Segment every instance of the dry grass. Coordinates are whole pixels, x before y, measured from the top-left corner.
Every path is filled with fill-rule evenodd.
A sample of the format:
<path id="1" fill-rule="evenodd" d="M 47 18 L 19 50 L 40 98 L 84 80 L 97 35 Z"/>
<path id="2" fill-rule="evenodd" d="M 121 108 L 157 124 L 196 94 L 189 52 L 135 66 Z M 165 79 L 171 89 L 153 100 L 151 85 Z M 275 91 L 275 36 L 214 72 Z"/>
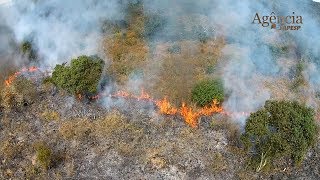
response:
<path id="1" fill-rule="evenodd" d="M 36 100 L 38 92 L 37 91 L 35 84 L 29 80 L 23 77 L 17 77 L 12 83 L 10 86 L 6 86 L 1 93 L 2 99 L 1 105 L 5 108 L 6 111 L 10 111 L 13 109 L 11 108 L 19 107 L 31 104 L 32 103 Z"/>
<path id="2" fill-rule="evenodd" d="M 22 144 L 19 144 L 12 141 L 14 140 L 8 139 L 0 143 L 1 145 L 1 151 L 0 151 L 2 155 L 5 159 L 9 160 L 9 161 L 19 155 L 23 149 L 24 148 Z"/>
<path id="3" fill-rule="evenodd" d="M 185 41 L 177 43 L 181 48 L 181 53 L 171 54 L 167 51 L 166 53 L 161 49 L 165 49 L 159 45 L 157 50 L 162 52 L 159 60 L 162 64 L 160 64 L 160 68 L 155 72 L 151 69 L 152 70 L 147 70 L 147 76 L 152 73 L 157 73 L 157 75 L 150 75 L 154 77 L 150 80 L 153 86 L 149 88 L 149 91 L 155 96 L 159 98 L 167 96 L 170 101 L 177 105 L 179 105 L 184 101 L 190 104 L 191 100 L 191 91 L 195 84 L 199 81 L 207 78 L 213 74 L 208 73 L 209 68 L 214 67 L 216 64 L 220 56 L 220 49 L 224 46 L 224 42 L 222 38 L 215 41 L 211 41 L 205 44 L 198 43 L 193 41 Z M 164 45 L 167 49 L 171 46 Z"/>
<path id="4" fill-rule="evenodd" d="M 127 156 L 131 156 L 138 151 L 135 146 L 140 143 L 140 140 L 143 134 L 141 129 L 130 123 L 118 112 L 112 112 L 107 117 L 95 120 L 96 121 L 90 121 L 86 119 L 77 119 L 71 120 L 64 122 L 60 125 L 59 131 L 62 136 L 67 140 L 76 140 L 80 141 L 83 140 L 89 136 L 96 137 L 110 143 L 121 155 Z"/>
<path id="5" fill-rule="evenodd" d="M 225 157 L 221 153 L 217 152 L 213 154 L 213 157 L 211 167 L 210 167 L 214 174 L 215 173 L 219 173 L 228 169 L 229 168 Z"/>
<path id="6" fill-rule="evenodd" d="M 44 119 L 46 121 L 59 121 L 60 119 L 60 114 L 56 111 L 46 109 L 41 115 L 42 119 Z"/>
<path id="7" fill-rule="evenodd" d="M 113 35 L 108 36 L 105 38 L 104 45 L 105 54 L 111 59 L 111 63 L 107 70 L 119 83 L 123 83 L 127 81 L 129 76 L 134 70 L 142 67 L 146 61 L 147 56 L 149 51 L 145 41 L 139 37 L 137 33 L 129 30 L 125 33 L 119 32 Z"/>
<path id="8" fill-rule="evenodd" d="M 224 119 L 215 120 L 217 119 L 212 119 L 212 120 L 210 125 L 212 129 L 217 130 L 221 130 L 225 131 L 230 145 L 236 148 L 240 146 L 240 126 L 236 124 L 236 123 L 231 120 L 227 118 L 222 118 Z"/>
<path id="9" fill-rule="evenodd" d="M 85 119 L 74 119 L 76 120 L 72 120 L 65 122 L 62 123 L 59 129 L 60 134 L 66 139 L 75 139 L 80 140 L 84 138 L 92 131 L 93 127 L 93 125 L 89 120 Z"/>

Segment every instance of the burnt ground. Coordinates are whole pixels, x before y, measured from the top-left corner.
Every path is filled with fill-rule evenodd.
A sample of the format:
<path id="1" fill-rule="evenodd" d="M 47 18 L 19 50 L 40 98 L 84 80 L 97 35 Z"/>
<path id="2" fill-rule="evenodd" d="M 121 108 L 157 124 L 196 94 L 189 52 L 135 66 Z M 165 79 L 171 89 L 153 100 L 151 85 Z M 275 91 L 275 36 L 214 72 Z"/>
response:
<path id="1" fill-rule="evenodd" d="M 301 166 L 294 167 L 286 162 L 281 162 L 278 168 L 271 171 L 256 172 L 247 166 L 247 156 L 242 150 L 238 140 L 239 136 L 239 127 L 225 117 L 218 115 L 201 118 L 199 128 L 193 129 L 187 126 L 180 117 L 170 116 L 165 116 L 157 114 L 152 105 L 145 102 L 125 101 L 121 104 L 121 108 L 117 107 L 106 109 L 101 106 L 99 102 L 91 103 L 78 101 L 62 92 L 52 93 L 56 91 L 52 87 L 41 91 L 36 103 L 1 114 L 0 135 L 1 142 L 0 167 L 0 179 L 320 179 L 320 142 L 314 148 L 309 151 L 305 160 Z M 40 165 L 36 157 L 36 147 L 39 143 L 44 144 L 51 149 L 50 166 L 46 169 Z"/>

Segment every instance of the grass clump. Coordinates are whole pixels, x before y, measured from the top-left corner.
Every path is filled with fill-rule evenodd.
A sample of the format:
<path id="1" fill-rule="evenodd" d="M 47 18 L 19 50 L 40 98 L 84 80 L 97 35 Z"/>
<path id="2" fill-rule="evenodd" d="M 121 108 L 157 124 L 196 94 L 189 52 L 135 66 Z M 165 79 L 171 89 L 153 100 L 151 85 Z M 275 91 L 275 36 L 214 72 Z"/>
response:
<path id="1" fill-rule="evenodd" d="M 299 62 L 296 66 L 294 72 L 295 72 L 293 81 L 291 87 L 292 90 L 295 91 L 300 87 L 306 85 L 306 83 L 307 83 L 303 74 L 303 72 L 305 68 L 303 63 L 301 62 Z"/>
<path id="2" fill-rule="evenodd" d="M 224 98 L 224 91 L 223 84 L 221 80 L 205 80 L 195 85 L 195 86 L 192 91 L 192 101 L 196 103 L 197 105 L 201 106 L 205 106 L 209 104 L 214 100 L 217 100 L 218 102 L 222 102 Z"/>
<path id="3" fill-rule="evenodd" d="M 61 125 L 59 131 L 63 138 L 64 137 L 66 139 L 72 139 L 81 140 L 85 138 L 91 133 L 93 129 L 93 125 L 89 120 L 85 119 L 75 119 L 77 120 L 73 120 L 67 121 L 62 124 Z"/>
<path id="4" fill-rule="evenodd" d="M 317 125 L 315 124 L 314 117 L 314 113 L 313 109 L 303 106 L 296 102 L 278 101 L 267 101 L 264 107 L 256 112 L 251 114 L 246 123 L 245 132 L 241 137 L 241 139 L 246 149 L 249 153 L 253 153 L 252 161 L 256 163 L 257 171 L 261 170 L 267 164 L 281 158 L 291 158 L 296 164 L 300 164 L 309 148 L 315 143 L 318 131 Z"/>
<path id="5" fill-rule="evenodd" d="M 53 156 L 52 150 L 46 144 L 42 143 L 39 143 L 35 145 L 36 155 L 36 159 L 40 166 L 41 166 L 45 169 L 48 169 L 50 166 L 52 162 Z"/>

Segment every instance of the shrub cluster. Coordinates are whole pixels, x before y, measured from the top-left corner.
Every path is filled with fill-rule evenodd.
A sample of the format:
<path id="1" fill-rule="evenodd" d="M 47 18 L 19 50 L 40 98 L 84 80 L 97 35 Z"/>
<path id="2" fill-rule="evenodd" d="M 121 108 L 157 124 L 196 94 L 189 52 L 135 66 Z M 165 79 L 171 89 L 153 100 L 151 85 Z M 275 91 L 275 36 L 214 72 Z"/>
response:
<path id="1" fill-rule="evenodd" d="M 241 137 L 242 142 L 247 150 L 254 153 L 253 160 L 260 162 L 264 161 L 264 165 L 271 161 L 275 160 L 278 158 L 292 158 L 296 164 L 301 163 L 308 149 L 315 143 L 318 131 L 314 119 L 314 113 L 313 109 L 301 105 L 296 102 L 278 101 L 267 101 L 264 107 L 256 112 L 251 114 L 246 123 L 245 132 Z"/>
<path id="2" fill-rule="evenodd" d="M 221 80 L 206 80 L 202 81 L 195 86 L 192 91 L 192 101 L 194 101 L 197 105 L 201 106 L 205 106 L 209 104 L 214 100 L 217 100 L 218 102 L 222 102 L 224 98 L 224 91 L 223 84 Z"/>

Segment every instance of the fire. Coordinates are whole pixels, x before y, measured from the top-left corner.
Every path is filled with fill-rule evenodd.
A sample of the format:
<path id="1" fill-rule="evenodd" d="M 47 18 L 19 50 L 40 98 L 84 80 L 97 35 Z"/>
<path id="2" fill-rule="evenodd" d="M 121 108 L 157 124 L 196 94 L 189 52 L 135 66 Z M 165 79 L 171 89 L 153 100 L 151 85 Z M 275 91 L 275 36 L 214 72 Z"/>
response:
<path id="1" fill-rule="evenodd" d="M 39 68 L 34 66 L 27 68 L 22 68 L 20 71 L 16 72 L 12 75 L 8 77 L 9 78 L 5 80 L 5 84 L 6 86 L 10 86 L 15 79 L 20 75 L 23 73 L 29 72 L 32 73 L 30 72 L 35 72 L 39 70 Z"/>
<path id="2" fill-rule="evenodd" d="M 181 106 L 180 113 L 181 115 L 184 119 L 187 124 L 193 128 L 196 128 L 198 125 L 198 119 L 201 114 L 199 113 L 201 112 L 195 112 L 191 109 L 193 108 L 187 107 L 185 103 L 182 103 L 182 108 Z"/>
<path id="3" fill-rule="evenodd" d="M 219 104 L 215 99 L 209 106 L 204 107 L 200 109 L 188 107 L 186 103 L 182 103 L 182 106 L 179 108 L 174 107 L 168 100 L 167 97 L 159 100 L 154 99 L 142 88 L 140 95 L 135 95 L 125 91 L 119 91 L 113 94 L 98 94 L 89 98 L 92 100 L 96 100 L 106 96 L 112 97 L 123 98 L 127 98 L 134 99 L 138 101 L 146 101 L 154 103 L 157 108 L 161 114 L 170 115 L 177 115 L 183 117 L 184 121 L 191 127 L 194 128 L 198 127 L 199 117 L 204 116 L 209 116 L 215 113 L 219 113 L 227 116 L 242 115 L 246 116 L 250 114 L 243 112 L 238 113 L 234 113 L 226 112 Z M 32 66 L 34 67 L 24 68 L 10 76 L 5 82 L 6 86 L 10 86 L 14 79 L 23 73 L 28 72 L 34 72 L 39 71 L 39 68 Z M 81 99 L 85 98 L 80 94 L 76 94 L 77 98 L 81 100 Z"/>
<path id="4" fill-rule="evenodd" d="M 159 108 L 160 112 L 160 113 L 168 115 L 174 115 L 178 113 L 178 109 L 174 108 L 167 99 L 166 96 L 164 99 L 156 101 L 156 106 Z"/>
<path id="5" fill-rule="evenodd" d="M 158 107 L 161 114 L 172 115 L 178 115 L 182 116 L 187 124 L 195 129 L 198 125 L 198 121 L 199 117 L 204 116 L 209 116 L 215 113 L 219 113 L 223 112 L 223 108 L 219 106 L 219 104 L 215 99 L 210 106 L 207 106 L 198 110 L 195 110 L 191 107 L 189 107 L 183 102 L 181 107 L 178 109 L 172 106 L 165 96 L 165 98 L 164 99 L 156 101 L 156 106 Z"/>
<path id="6" fill-rule="evenodd" d="M 121 97 L 126 98 L 132 96 L 127 92 L 123 91 L 119 91 L 113 95 L 110 96 L 115 97 Z"/>
<path id="7" fill-rule="evenodd" d="M 208 116 L 214 113 L 219 113 L 223 112 L 223 108 L 221 106 L 220 107 L 218 102 L 217 100 L 213 100 L 211 104 L 209 105 L 211 106 L 207 106 L 201 109 L 199 113 L 200 113 L 200 115 Z"/>
<path id="8" fill-rule="evenodd" d="M 139 100 L 151 100 L 152 102 L 152 99 L 150 95 L 144 91 L 144 89 L 141 90 L 141 95 L 138 97 L 136 98 Z"/>

